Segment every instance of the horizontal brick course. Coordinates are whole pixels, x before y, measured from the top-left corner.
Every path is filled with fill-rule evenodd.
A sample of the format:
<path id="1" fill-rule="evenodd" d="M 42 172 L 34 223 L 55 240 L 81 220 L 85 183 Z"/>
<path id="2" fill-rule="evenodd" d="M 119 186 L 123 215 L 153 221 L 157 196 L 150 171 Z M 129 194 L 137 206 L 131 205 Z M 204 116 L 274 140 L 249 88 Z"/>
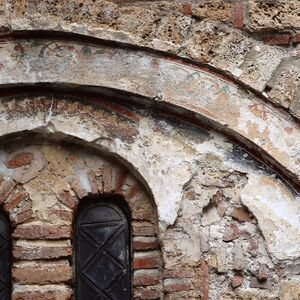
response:
<path id="1" fill-rule="evenodd" d="M 133 235 L 136 236 L 154 236 L 155 234 L 155 228 L 153 224 L 149 222 L 134 222 L 132 223 Z"/>
<path id="2" fill-rule="evenodd" d="M 155 286 L 151 287 L 136 287 L 134 290 L 134 296 L 133 298 L 137 300 L 150 300 L 161 299 L 161 287 L 159 286 Z"/>
<path id="3" fill-rule="evenodd" d="M 42 286 L 26 285 L 21 285 L 15 284 L 12 293 L 12 300 L 23 300 L 27 299 L 34 300 L 70 300 L 72 296 L 72 289 L 67 286 L 61 285 L 46 285 Z"/>
<path id="4" fill-rule="evenodd" d="M 18 209 L 16 213 L 10 214 L 10 219 L 13 225 L 25 223 L 33 219 L 33 212 L 30 204 L 27 203 Z"/>
<path id="5" fill-rule="evenodd" d="M 72 196 L 70 193 L 63 191 L 56 196 L 58 196 L 58 200 L 64 204 L 68 207 L 72 209 L 73 209 L 77 206 L 78 202 L 78 200 L 77 198 Z"/>
<path id="6" fill-rule="evenodd" d="M 143 270 L 138 270 L 134 271 L 134 276 L 133 285 L 136 286 L 151 286 L 156 285 L 159 283 L 160 279 L 160 271 L 155 269 L 153 270 L 145 270 L 141 269 Z"/>
<path id="7" fill-rule="evenodd" d="M 72 269 L 67 261 L 56 261 L 58 262 L 44 263 L 46 262 L 34 263 L 30 263 L 23 264 L 23 263 L 16 265 L 12 268 L 12 278 L 14 282 L 25 284 L 40 284 L 63 283 L 71 281 L 72 277 Z"/>
<path id="8" fill-rule="evenodd" d="M 193 289 L 193 286 L 190 279 L 175 279 L 171 278 L 173 279 L 165 279 L 164 282 L 164 288 L 165 292 L 174 292 L 187 291 Z"/>
<path id="9" fill-rule="evenodd" d="M 160 253 L 157 251 L 151 251 L 147 252 L 136 252 L 134 253 L 133 266 L 134 269 L 151 269 L 160 267 L 161 263 Z"/>
<path id="10" fill-rule="evenodd" d="M 71 226 L 61 225 L 35 225 L 37 224 L 31 225 L 27 224 L 25 225 L 17 226 L 17 227 L 12 234 L 13 238 L 32 239 L 56 239 L 71 238 L 72 228 Z"/>
<path id="11" fill-rule="evenodd" d="M 41 244 L 34 242 L 21 242 L 13 246 L 13 257 L 16 259 L 28 260 L 43 259 L 51 259 L 65 257 L 72 255 L 72 248 L 69 243 L 63 242 L 56 243 L 50 242 Z"/>
<path id="12" fill-rule="evenodd" d="M 159 246 L 158 241 L 156 237 L 134 237 L 133 240 L 133 249 L 136 250 L 154 250 L 159 249 Z"/>
<path id="13" fill-rule="evenodd" d="M 175 269 L 164 269 L 163 276 L 165 278 L 191 278 L 193 277 L 195 272 L 194 271 L 193 269 L 187 269 L 180 267 L 179 267 Z"/>
<path id="14" fill-rule="evenodd" d="M 4 210 L 8 212 L 15 208 L 16 207 L 26 198 L 27 194 L 27 193 L 22 191 L 14 195 L 6 202 L 5 202 L 4 206 Z"/>

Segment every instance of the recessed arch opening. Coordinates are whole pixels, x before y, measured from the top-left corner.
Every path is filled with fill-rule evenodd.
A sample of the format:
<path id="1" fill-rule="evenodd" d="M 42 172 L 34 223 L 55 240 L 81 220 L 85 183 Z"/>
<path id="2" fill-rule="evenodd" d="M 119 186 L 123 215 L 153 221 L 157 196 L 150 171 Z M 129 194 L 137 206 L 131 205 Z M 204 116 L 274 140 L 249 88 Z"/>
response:
<path id="1" fill-rule="evenodd" d="M 133 290 L 132 247 L 132 243 L 131 212 L 123 196 L 117 195 L 102 194 L 98 196 L 88 197 L 83 198 L 78 207 L 74 222 L 73 243 L 73 255 L 75 259 L 74 277 L 75 297 L 78 300 L 87 298 L 92 299 L 99 297 L 110 297 L 113 299 L 131 299 Z"/>

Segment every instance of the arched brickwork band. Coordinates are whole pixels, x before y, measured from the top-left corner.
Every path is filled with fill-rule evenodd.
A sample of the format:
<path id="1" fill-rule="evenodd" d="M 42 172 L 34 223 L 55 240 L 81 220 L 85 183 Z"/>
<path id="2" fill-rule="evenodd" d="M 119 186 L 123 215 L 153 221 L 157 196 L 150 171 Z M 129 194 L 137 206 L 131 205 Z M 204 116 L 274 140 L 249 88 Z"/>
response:
<path id="1" fill-rule="evenodd" d="M 206 68 L 154 53 L 149 53 L 145 51 L 104 45 L 84 44 L 76 41 L 46 40 L 18 40 L 6 41 L 2 44 L 2 57 L 9 57 L 8 63 L 0 58 L 0 87 L 4 88 L 10 86 L 15 90 L 17 86 L 25 84 L 32 85 L 39 83 L 44 85 L 55 84 L 68 88 L 79 87 L 89 90 L 103 89 L 108 93 L 127 94 L 129 99 L 147 105 L 164 107 L 171 112 L 178 112 L 187 119 L 200 120 L 236 139 L 247 148 L 252 149 L 277 168 L 299 186 L 300 171 L 298 161 L 298 142 L 300 138 L 300 131 L 298 121 L 293 118 L 285 111 L 266 101 L 266 99 L 253 94 L 239 83 Z M 121 108 L 122 112 L 132 116 L 129 112 Z"/>

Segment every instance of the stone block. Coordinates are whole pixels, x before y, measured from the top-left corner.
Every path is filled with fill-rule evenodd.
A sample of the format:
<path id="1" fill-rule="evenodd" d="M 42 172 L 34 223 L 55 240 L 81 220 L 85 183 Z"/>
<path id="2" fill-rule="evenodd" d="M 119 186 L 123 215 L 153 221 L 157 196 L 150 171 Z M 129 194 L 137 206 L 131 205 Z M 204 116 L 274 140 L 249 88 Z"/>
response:
<path id="1" fill-rule="evenodd" d="M 196 3 L 193 8 L 193 15 L 201 19 L 202 20 L 206 20 L 219 21 L 232 23 L 234 18 L 234 3 L 227 2 L 218 0 L 217 1 L 213 0 L 209 0 L 211 1 L 207 1 L 200 3 Z"/>
<path id="2" fill-rule="evenodd" d="M 283 280 L 280 284 L 280 299 L 283 300 L 296 300 L 300 299 L 300 281 L 296 280 Z"/>
<path id="3" fill-rule="evenodd" d="M 300 9 L 298 0 L 291 0 L 287 1 L 281 0 L 277 1 L 249 0 L 248 3 L 248 11 L 247 28 L 251 31 L 261 32 L 264 31 L 276 31 L 293 28 L 293 27 L 297 28 L 300 24 Z"/>
<path id="4" fill-rule="evenodd" d="M 270 100 L 271 101 L 284 107 L 289 108 L 295 98 L 297 94 L 297 90 L 299 89 L 300 85 L 300 58 L 295 57 L 283 59 L 278 67 L 274 73 L 271 79 L 267 84 L 266 92 Z"/>

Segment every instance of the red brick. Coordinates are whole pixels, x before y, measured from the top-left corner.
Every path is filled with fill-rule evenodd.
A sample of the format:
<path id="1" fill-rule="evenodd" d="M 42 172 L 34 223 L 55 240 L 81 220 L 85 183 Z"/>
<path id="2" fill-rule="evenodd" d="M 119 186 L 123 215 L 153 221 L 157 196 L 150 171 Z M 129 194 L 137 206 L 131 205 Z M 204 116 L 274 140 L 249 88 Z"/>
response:
<path id="1" fill-rule="evenodd" d="M 253 277 L 252 277 L 250 281 L 250 287 L 252 288 L 267 289 L 271 289 L 272 286 L 271 286 L 270 282 L 266 281 L 260 282 L 257 278 Z"/>
<path id="2" fill-rule="evenodd" d="M 269 45 L 289 45 L 291 39 L 291 35 L 289 34 L 283 34 L 279 35 L 272 35 L 264 36 L 263 39 L 264 42 Z"/>
<path id="3" fill-rule="evenodd" d="M 98 187 L 97 180 L 95 174 L 92 170 L 90 170 L 87 175 L 88 177 L 89 182 L 91 187 L 91 190 L 92 194 L 98 194 Z"/>
<path id="4" fill-rule="evenodd" d="M 23 225 L 17 226 L 17 228 L 13 231 L 12 235 L 14 238 L 31 239 L 51 239 L 51 240 L 55 239 L 59 239 L 70 238 L 72 234 L 72 228 L 71 226 L 61 225 L 33 225 L 25 224 L 27 225 Z"/>
<path id="5" fill-rule="evenodd" d="M 45 245 L 36 245 L 36 243 L 33 244 L 27 243 L 28 244 L 14 245 L 13 250 L 13 257 L 16 259 L 28 260 L 43 259 L 54 259 L 71 256 L 72 252 L 72 248 L 71 246 L 63 245 L 52 245 L 51 247 L 51 243 L 49 246 Z"/>
<path id="6" fill-rule="evenodd" d="M 159 249 L 159 246 L 157 238 L 153 237 L 134 237 L 133 240 L 133 249 L 136 250 L 154 250 Z"/>
<path id="7" fill-rule="evenodd" d="M 192 5 L 189 3 L 187 2 L 183 4 L 183 14 L 186 16 L 191 16 L 192 14 Z"/>
<path id="8" fill-rule="evenodd" d="M 141 253 L 136 252 L 134 255 L 133 263 L 133 267 L 135 270 L 138 269 L 152 269 L 160 267 L 161 263 L 160 255 L 159 252 L 155 251 L 151 252 L 139 252 Z"/>
<path id="9" fill-rule="evenodd" d="M 261 265 L 259 269 L 257 275 L 256 273 L 256 277 L 260 282 L 265 281 L 268 279 L 268 274 L 267 269 L 265 265 Z"/>
<path id="10" fill-rule="evenodd" d="M 126 171 L 124 171 L 118 178 L 115 189 L 115 193 L 119 193 L 120 194 L 122 193 L 122 189 L 129 173 Z"/>
<path id="11" fill-rule="evenodd" d="M 73 211 L 69 211 L 61 209 L 49 209 L 48 212 L 49 216 L 56 217 L 62 220 L 67 221 L 72 221 L 73 219 Z"/>
<path id="12" fill-rule="evenodd" d="M 11 221 L 14 225 L 19 224 L 25 223 L 33 219 L 33 212 L 31 206 L 28 204 L 26 204 L 20 208 L 17 213 L 11 214 L 9 215 Z"/>
<path id="13" fill-rule="evenodd" d="M 69 192 L 63 191 L 57 195 L 58 200 L 65 205 L 70 208 L 73 209 L 78 205 L 78 199 L 72 196 Z"/>
<path id="14" fill-rule="evenodd" d="M 248 250 L 252 256 L 256 256 L 258 252 L 259 244 L 259 243 L 258 239 L 254 238 L 253 237 L 250 241 L 250 243 L 248 249 Z"/>
<path id="15" fill-rule="evenodd" d="M 202 259 L 200 259 L 200 283 L 201 287 L 200 287 L 202 294 L 201 300 L 208 300 L 209 286 L 209 277 L 208 268 L 206 262 Z"/>
<path id="16" fill-rule="evenodd" d="M 1 187 L 0 192 L 0 204 L 4 202 L 11 193 L 17 184 L 14 180 L 10 180 L 5 182 L 4 182 Z"/>
<path id="17" fill-rule="evenodd" d="M 156 220 L 155 215 L 153 211 L 149 212 L 137 211 L 133 210 L 132 213 L 132 218 L 133 220 L 142 221 L 151 221 L 149 222 Z"/>
<path id="18" fill-rule="evenodd" d="M 233 289 L 237 288 L 238 287 L 243 283 L 244 279 L 243 277 L 238 275 L 234 275 L 231 281 L 231 285 Z"/>
<path id="19" fill-rule="evenodd" d="M 111 183 L 112 177 L 111 179 L 112 173 L 111 166 L 105 166 L 103 172 L 103 189 L 104 193 L 110 193 L 111 191 Z"/>
<path id="20" fill-rule="evenodd" d="M 155 234 L 155 228 L 153 224 L 149 222 L 133 222 L 132 224 L 133 232 L 133 236 L 154 236 Z"/>
<path id="21" fill-rule="evenodd" d="M 160 271 L 155 269 L 153 270 L 138 270 L 134 271 L 134 276 L 133 285 L 136 286 L 152 286 L 158 284 L 160 280 Z"/>
<path id="22" fill-rule="evenodd" d="M 163 277 L 166 278 L 191 278 L 193 277 L 195 272 L 191 269 L 187 269 L 179 267 L 176 269 L 164 269 Z"/>
<path id="23" fill-rule="evenodd" d="M 223 241 L 228 242 L 232 241 L 244 235 L 244 234 L 238 227 L 235 223 L 231 223 L 232 224 L 228 224 L 230 225 L 226 227 L 225 232 L 223 237 Z"/>
<path id="24" fill-rule="evenodd" d="M 61 283 L 70 282 L 72 278 L 72 269 L 69 265 L 67 261 L 65 262 L 53 262 L 45 263 L 45 262 L 14 266 L 12 269 L 12 278 L 14 282 L 25 284 L 42 284 Z"/>
<path id="25" fill-rule="evenodd" d="M 296 33 L 296 34 L 293 38 L 293 43 L 300 43 L 300 32 Z"/>
<path id="26" fill-rule="evenodd" d="M 30 285 L 28 286 L 21 285 L 22 289 L 14 289 L 12 293 L 12 300 L 23 300 L 27 299 L 34 300 L 68 300 L 72 299 L 72 291 L 69 287 L 65 286 L 65 287 L 60 285 L 56 286 L 54 285 L 48 286 L 42 289 L 40 288 L 35 288 Z"/>
<path id="27" fill-rule="evenodd" d="M 9 212 L 10 211 L 16 207 L 26 198 L 28 194 L 25 192 L 21 191 L 15 195 L 8 201 L 4 204 L 4 210 Z"/>
<path id="28" fill-rule="evenodd" d="M 137 185 L 134 186 L 127 192 L 125 197 L 128 202 L 136 196 L 141 192 L 141 188 Z"/>
<path id="29" fill-rule="evenodd" d="M 244 24 L 244 4 L 242 2 L 238 2 L 236 3 L 235 3 L 234 20 L 234 26 L 240 29 L 243 28 Z"/>
<path id="30" fill-rule="evenodd" d="M 169 278 L 164 280 L 164 291 L 167 292 L 176 292 L 192 290 L 193 288 L 193 286 L 191 282 L 191 279 L 184 278 L 178 279 L 173 278 Z"/>
<path id="31" fill-rule="evenodd" d="M 232 213 L 232 217 L 237 220 L 241 222 L 251 222 L 252 220 L 252 219 L 249 213 L 245 208 L 241 207 L 235 207 Z"/>
<path id="32" fill-rule="evenodd" d="M 150 300 L 161 299 L 161 291 L 160 286 L 155 286 L 157 287 L 136 287 L 134 290 L 134 295 L 133 299 L 140 300 Z"/>
<path id="33" fill-rule="evenodd" d="M 20 153 L 18 154 L 17 154 L 12 158 L 7 161 L 5 163 L 7 167 L 12 169 L 21 167 L 25 165 L 30 163 L 32 161 L 33 157 L 32 153 Z"/>

